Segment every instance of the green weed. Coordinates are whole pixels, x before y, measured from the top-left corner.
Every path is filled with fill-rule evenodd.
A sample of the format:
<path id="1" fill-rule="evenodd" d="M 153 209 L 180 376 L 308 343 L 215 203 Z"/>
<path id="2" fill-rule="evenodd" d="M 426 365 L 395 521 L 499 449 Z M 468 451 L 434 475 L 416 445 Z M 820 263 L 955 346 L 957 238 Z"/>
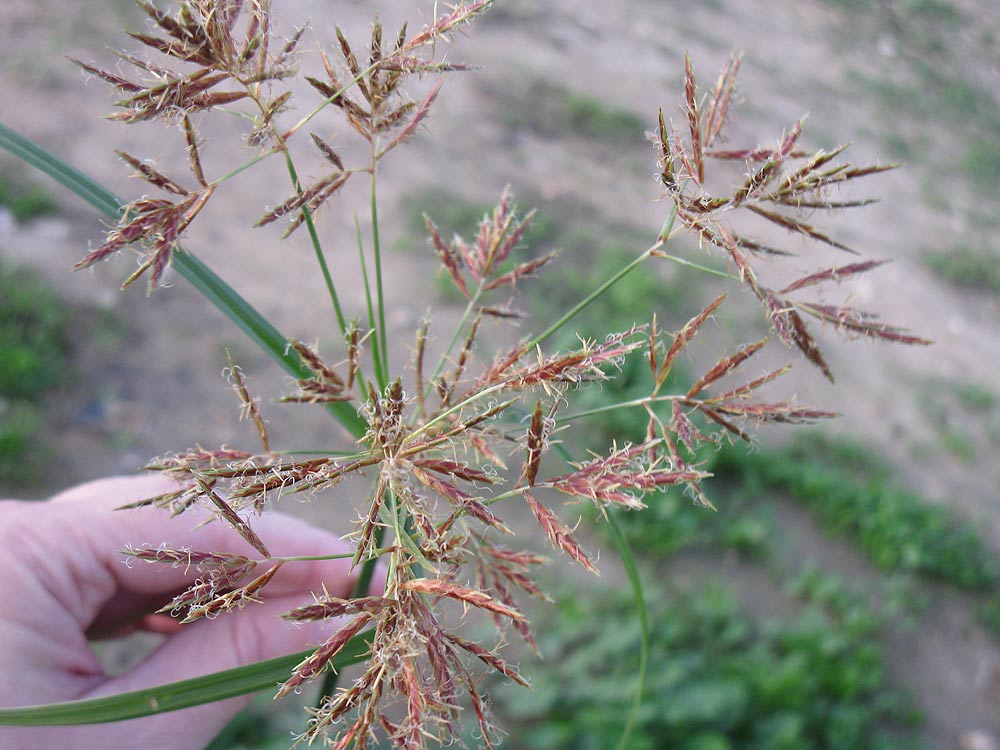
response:
<path id="1" fill-rule="evenodd" d="M 504 125 L 512 129 L 526 129 L 547 137 L 560 137 L 575 136 L 610 145 L 618 145 L 641 142 L 649 123 L 631 112 L 610 104 L 605 101 L 537 77 L 523 84 L 519 89 L 506 92 L 502 108 Z"/>
<path id="2" fill-rule="evenodd" d="M 22 222 L 54 213 L 58 210 L 58 206 L 53 197 L 42 188 L 27 182 L 15 173 L 6 173 L 0 176 L 0 206 L 6 207 L 17 220 Z"/>
<path id="3" fill-rule="evenodd" d="M 792 499 L 805 505 L 827 529 L 854 541 L 878 567 L 886 571 L 913 573 L 969 591 L 986 591 L 1000 583 L 1000 565 L 972 527 L 959 521 L 947 508 L 931 504 L 918 496 L 900 489 L 886 472 L 866 461 L 855 464 L 854 449 L 838 451 L 829 441 L 802 440 L 781 452 L 752 454 L 728 449 L 720 452 L 713 468 L 748 487 L 776 489 L 786 492 Z"/>
<path id="4" fill-rule="evenodd" d="M 54 293 L 33 274 L 23 270 L 9 271 L 0 265 L 0 481 L 12 484 L 28 484 L 41 462 L 34 459 L 40 451 L 36 435 L 39 424 L 38 404 L 46 393 L 65 381 L 68 368 L 67 312 Z"/>
<path id="5" fill-rule="evenodd" d="M 877 625 L 864 602 L 829 588 L 804 595 L 809 604 L 792 622 L 758 625 L 740 609 L 730 592 L 715 585 L 676 595 L 662 593 L 651 604 L 651 667 L 637 726 L 629 747 L 641 750 L 670 747 L 679 750 L 749 748 L 784 750 L 891 746 L 876 730 L 879 723 L 904 717 L 902 698 L 886 687 L 883 658 L 876 635 Z M 506 717 L 514 747 L 597 749 L 613 747 L 620 733 L 621 717 L 628 712 L 640 631 L 629 602 L 607 591 L 598 598 L 560 598 L 559 617 L 540 628 L 548 667 L 532 676 L 534 693 L 502 693 L 500 713 Z M 816 589 L 823 581 L 815 577 L 809 585 Z"/>
<path id="6" fill-rule="evenodd" d="M 34 274 L 21 270 L 12 272 L 0 267 L 0 396 L 10 399 L 35 401 L 45 392 L 63 381 L 66 373 L 68 343 L 65 328 L 68 318 L 66 309 L 51 290 Z"/>

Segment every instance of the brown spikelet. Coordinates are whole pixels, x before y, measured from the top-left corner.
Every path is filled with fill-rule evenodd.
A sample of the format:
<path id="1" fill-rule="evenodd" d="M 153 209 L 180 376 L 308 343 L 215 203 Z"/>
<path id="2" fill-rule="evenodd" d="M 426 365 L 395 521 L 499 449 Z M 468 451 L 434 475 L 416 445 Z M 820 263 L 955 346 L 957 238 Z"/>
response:
<path id="1" fill-rule="evenodd" d="M 752 439 L 750 435 L 739 427 L 727 419 L 717 411 L 704 404 L 697 404 L 696 408 L 705 416 L 745 442 L 751 443 Z"/>
<path id="2" fill-rule="evenodd" d="M 254 226 L 261 227 L 294 213 L 304 208 L 309 211 L 313 211 L 321 203 L 342 188 L 349 178 L 350 173 L 337 172 L 326 176 L 288 199 L 258 219 Z M 298 223 L 292 225 L 297 227 Z"/>
<path id="3" fill-rule="evenodd" d="M 701 126 L 694 75 L 693 64 L 689 54 L 685 52 L 685 80 L 684 84 L 685 102 L 685 111 L 687 118 L 690 137 L 691 152 L 695 168 L 691 176 L 700 186 L 704 181 L 704 149 L 702 143 L 702 135 Z"/>
<path id="4" fill-rule="evenodd" d="M 687 399 L 692 397 L 714 382 L 727 375 L 760 350 L 769 340 L 765 338 L 746 346 L 736 353 L 730 356 L 721 359 L 692 385 L 686 395 Z"/>
<path id="5" fill-rule="evenodd" d="M 441 237 L 437 226 L 425 215 L 425 223 L 430 239 L 441 260 L 442 264 L 449 274 L 458 290 L 468 299 L 472 298 L 461 272 L 458 257 L 454 247 L 445 243 Z"/>
<path id="6" fill-rule="evenodd" d="M 329 619 L 336 617 L 348 615 L 354 615 L 367 612 L 374 615 L 399 604 L 395 600 L 383 597 L 364 597 L 353 599 L 344 599 L 336 597 L 326 596 L 317 598 L 314 603 L 301 606 L 283 613 L 282 618 L 291 621 L 311 621 Z"/>
<path id="7" fill-rule="evenodd" d="M 365 611 L 332 636 L 322 645 L 294 668 L 292 674 L 280 687 L 274 698 L 283 697 L 321 672 L 329 663 L 347 644 L 354 637 L 374 618 L 370 612 Z"/>
<path id="8" fill-rule="evenodd" d="M 708 438 L 700 432 L 694 424 L 685 413 L 682 404 L 676 400 L 672 402 L 672 410 L 671 425 L 677 437 L 680 441 L 689 451 L 694 452 L 698 444 L 707 440 Z"/>
<path id="9" fill-rule="evenodd" d="M 241 609 L 250 603 L 261 603 L 257 595 L 260 591 L 274 576 L 283 565 L 285 561 L 278 561 L 262 574 L 245 585 L 232 591 L 215 597 L 203 603 L 196 603 L 189 608 L 186 616 L 180 623 L 187 624 L 203 618 L 210 619 L 224 612 L 234 609 Z"/>
<path id="10" fill-rule="evenodd" d="M 531 275 L 538 270 L 556 258 L 556 253 L 552 252 L 538 258 L 519 264 L 511 271 L 502 275 L 487 283 L 484 287 L 486 291 L 498 288 L 502 286 L 514 286 L 518 280 Z"/>
<path id="11" fill-rule="evenodd" d="M 537 401 L 533 412 L 527 435 L 527 457 L 525 461 L 523 472 L 524 480 L 528 487 L 535 484 L 536 479 L 540 465 L 542 453 L 545 443 L 543 418 L 541 401 Z"/>
<path id="12" fill-rule="evenodd" d="M 185 115 L 182 121 L 182 125 L 185 136 L 189 166 L 198 183 L 203 187 L 209 187 L 205 177 L 199 153 L 197 137 L 194 127 L 189 116 Z"/>
<path id="13" fill-rule="evenodd" d="M 311 137 L 314 144 L 325 158 L 328 161 L 340 171 L 344 171 L 344 165 L 339 155 L 321 137 L 314 133 L 310 133 Z"/>
<path id="14" fill-rule="evenodd" d="M 794 218 L 764 209 L 757 205 L 748 204 L 747 209 L 767 220 L 792 232 L 804 235 L 828 245 L 846 252 L 857 255 L 857 252 L 804 222 Z"/>
<path id="15" fill-rule="evenodd" d="M 584 568 L 595 575 L 600 575 L 597 569 L 583 550 L 573 537 L 570 529 L 561 523 L 553 513 L 539 502 L 528 492 L 521 493 L 545 534 L 556 548 L 560 549 Z"/>
<path id="16" fill-rule="evenodd" d="M 709 403 L 745 396 L 765 384 L 772 381 L 785 374 L 792 368 L 789 366 L 785 366 L 766 374 L 717 396 L 704 400 Z"/>
<path id="17" fill-rule="evenodd" d="M 148 164 L 143 162 L 127 153 L 116 149 L 116 153 L 123 160 L 136 170 L 136 173 L 149 183 L 166 191 L 182 196 L 188 196 L 190 192 Z"/>
<path id="18" fill-rule="evenodd" d="M 704 148 L 709 148 L 720 135 L 727 120 L 729 108 L 735 88 L 737 74 L 743 59 L 742 53 L 732 52 L 729 57 L 725 66 L 717 81 L 705 114 L 704 139 Z"/>
<path id="19" fill-rule="evenodd" d="M 400 131 L 379 153 L 379 158 L 403 143 L 415 132 L 428 116 L 430 109 L 439 93 L 444 78 L 439 78 L 435 84 Z M 389 130 L 398 123 L 390 117 L 379 124 L 379 130 Z M 398 110 L 397 119 L 409 114 L 413 107 L 408 107 L 404 110 Z"/>
<path id="20" fill-rule="evenodd" d="M 270 448 L 267 427 L 261 413 L 259 399 L 255 398 L 250 395 L 244 373 L 233 361 L 231 353 L 227 351 L 228 370 L 232 379 L 232 383 L 241 403 L 241 420 L 249 417 L 257 430 L 264 452 L 269 454 Z"/>
<path id="21" fill-rule="evenodd" d="M 789 303 L 770 292 L 765 298 L 765 302 L 769 317 L 775 330 L 786 344 L 798 348 L 806 358 L 820 369 L 830 382 L 834 382 L 833 374 L 826 362 L 818 345 L 808 330 L 801 316 Z"/>
<path id="22" fill-rule="evenodd" d="M 459 647 L 475 656 L 488 666 L 519 684 L 525 687 L 529 687 L 528 683 L 515 668 L 508 664 L 497 655 L 495 651 L 450 633 L 446 633 L 445 638 Z"/>
<path id="23" fill-rule="evenodd" d="M 525 616 L 517 610 L 498 601 L 484 592 L 462 586 L 443 580 L 437 579 L 419 578 L 403 582 L 399 588 L 433 596 L 450 598 L 478 608 L 490 611 L 512 620 L 521 621 L 526 620 Z"/>
<path id="24" fill-rule="evenodd" d="M 727 294 L 722 294 L 712 302 L 697 315 L 688 321 L 674 337 L 673 341 L 659 368 L 656 378 L 657 385 L 662 385 L 669 374 L 677 356 L 696 334 L 703 323 L 710 317 L 726 298 Z"/>
<path id="25" fill-rule="evenodd" d="M 873 339 L 879 339 L 907 345 L 931 345 L 932 341 L 923 337 L 908 334 L 901 327 L 879 322 L 876 315 L 851 307 L 842 307 L 810 303 L 796 303 L 799 309 L 827 323 L 834 325 L 837 329 L 850 334 L 856 334 Z"/>
<path id="26" fill-rule="evenodd" d="M 676 193 L 679 187 L 674 173 L 674 166 L 664 114 L 660 107 L 658 119 L 658 139 L 659 157 L 658 161 L 661 171 L 659 176 L 662 184 L 672 193 Z"/>
<path id="27" fill-rule="evenodd" d="M 866 272 L 887 262 L 883 260 L 873 260 L 832 268 L 828 268 L 808 275 L 793 282 L 781 290 L 779 294 L 785 294 L 796 290 L 828 281 L 838 282 L 848 277 Z"/>
<path id="28" fill-rule="evenodd" d="M 248 544 L 252 546 L 265 557 L 270 557 L 268 550 L 260 538 L 251 528 L 232 508 L 229 504 L 218 495 L 211 486 L 199 477 L 196 481 L 202 495 L 208 498 L 218 510 L 220 517 L 232 526 Z"/>

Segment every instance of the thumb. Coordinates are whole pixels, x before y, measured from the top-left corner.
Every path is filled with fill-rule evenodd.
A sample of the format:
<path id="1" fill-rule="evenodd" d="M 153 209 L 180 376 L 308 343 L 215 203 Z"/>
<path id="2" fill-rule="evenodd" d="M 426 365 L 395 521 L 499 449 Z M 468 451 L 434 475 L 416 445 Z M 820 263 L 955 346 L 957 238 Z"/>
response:
<path id="1" fill-rule="evenodd" d="M 344 621 L 291 623 L 280 618 L 281 613 L 304 603 L 301 596 L 271 597 L 262 603 L 248 605 L 243 611 L 225 614 L 214 620 L 202 620 L 185 626 L 128 673 L 108 680 L 87 697 L 100 697 L 212 673 L 318 646 L 343 625 Z M 249 701 L 249 697 L 242 696 L 224 701 L 125 722 L 113 726 L 127 729 L 128 746 L 165 750 L 203 748 Z"/>

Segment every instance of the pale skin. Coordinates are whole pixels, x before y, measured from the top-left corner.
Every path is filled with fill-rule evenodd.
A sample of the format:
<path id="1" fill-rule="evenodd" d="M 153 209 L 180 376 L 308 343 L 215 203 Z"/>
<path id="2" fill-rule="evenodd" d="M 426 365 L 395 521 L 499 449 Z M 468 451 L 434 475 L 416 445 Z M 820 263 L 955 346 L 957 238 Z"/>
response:
<path id="1" fill-rule="evenodd" d="M 166 491 L 172 485 L 157 476 L 107 478 L 75 487 L 44 502 L 0 500 L 0 708 L 106 696 L 193 677 L 299 651 L 319 644 L 337 629 L 338 623 L 288 624 L 278 615 L 312 600 L 310 594 L 325 589 L 333 596 L 350 597 L 355 580 L 346 559 L 286 563 L 262 593 L 262 603 L 251 603 L 241 611 L 181 626 L 152 613 L 197 577 L 196 571 L 137 561 L 124 565 L 123 547 L 146 544 L 260 556 L 225 523 L 197 524 L 206 517 L 186 513 L 172 519 L 166 512 L 150 508 L 116 512 L 121 505 Z M 237 698 L 218 703 L 119 723 L 58 727 L 0 727 L 0 748 L 103 750 L 107 748 L 142 748 L 146 750 L 189 750 L 204 747 L 250 699 Z M 330 533 L 285 514 L 273 512 L 254 520 L 254 527 L 273 555 L 292 556 L 330 555 L 347 552 L 344 543 Z M 126 632 L 139 626 L 165 633 L 164 642 L 134 669 L 116 677 L 104 673 L 89 644 L 92 638 Z"/>

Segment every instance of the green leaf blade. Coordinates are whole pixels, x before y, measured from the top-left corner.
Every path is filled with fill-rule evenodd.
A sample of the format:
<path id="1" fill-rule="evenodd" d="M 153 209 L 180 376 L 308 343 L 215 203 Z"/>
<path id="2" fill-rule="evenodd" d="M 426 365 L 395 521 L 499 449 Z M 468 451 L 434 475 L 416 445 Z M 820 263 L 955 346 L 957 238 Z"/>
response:
<path id="1" fill-rule="evenodd" d="M 94 724 L 121 721 L 174 711 L 274 688 L 288 677 L 294 667 L 313 651 L 312 649 L 198 677 L 113 696 L 43 705 L 0 709 L 0 725 L 23 726 Z M 366 639 L 371 633 L 367 632 L 355 636 L 331 662 L 333 669 L 338 670 L 364 660 L 370 650 Z"/>

